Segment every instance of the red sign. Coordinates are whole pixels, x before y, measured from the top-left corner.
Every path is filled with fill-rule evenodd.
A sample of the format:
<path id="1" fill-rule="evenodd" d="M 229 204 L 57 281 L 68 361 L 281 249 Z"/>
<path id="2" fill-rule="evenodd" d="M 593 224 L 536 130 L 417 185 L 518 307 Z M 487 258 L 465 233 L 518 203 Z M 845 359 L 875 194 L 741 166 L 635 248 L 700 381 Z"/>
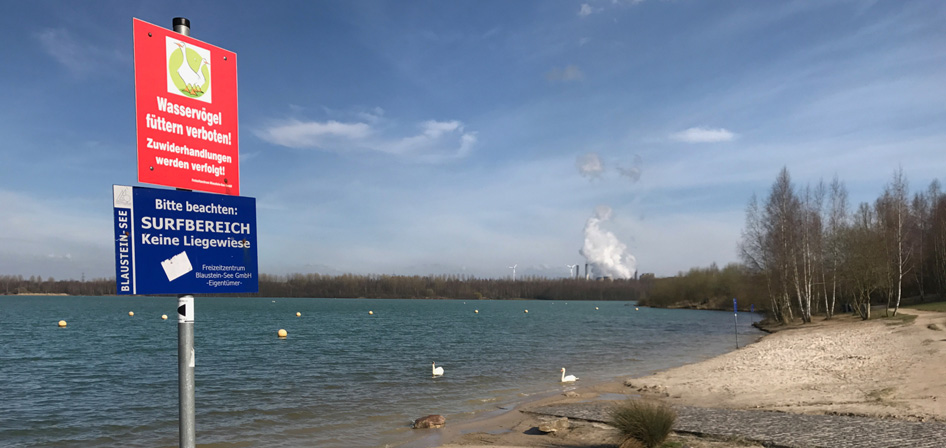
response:
<path id="1" fill-rule="evenodd" d="M 135 18 L 133 22 L 135 74 L 138 182 L 231 195 L 239 195 L 239 165 L 237 80 L 237 61 L 234 53 Z"/>

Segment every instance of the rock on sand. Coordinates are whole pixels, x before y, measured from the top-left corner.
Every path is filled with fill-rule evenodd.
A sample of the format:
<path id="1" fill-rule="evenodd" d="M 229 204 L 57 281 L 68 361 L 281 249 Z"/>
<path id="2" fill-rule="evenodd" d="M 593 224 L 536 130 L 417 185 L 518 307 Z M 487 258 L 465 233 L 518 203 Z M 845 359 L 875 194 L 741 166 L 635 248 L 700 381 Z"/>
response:
<path id="1" fill-rule="evenodd" d="M 412 427 L 414 429 L 441 428 L 445 425 L 445 418 L 441 415 L 428 415 L 414 420 Z"/>

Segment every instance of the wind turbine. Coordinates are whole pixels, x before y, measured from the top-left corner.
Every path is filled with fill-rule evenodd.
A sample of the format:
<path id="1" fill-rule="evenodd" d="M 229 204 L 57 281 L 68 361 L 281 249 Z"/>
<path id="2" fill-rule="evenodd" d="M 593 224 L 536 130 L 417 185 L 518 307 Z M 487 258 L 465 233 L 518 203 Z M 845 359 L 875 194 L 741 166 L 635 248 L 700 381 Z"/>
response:
<path id="1" fill-rule="evenodd" d="M 513 281 L 515 281 L 516 269 L 518 265 L 519 264 L 514 264 L 514 265 L 509 267 L 511 270 L 512 268 L 512 277 Z"/>
<path id="2" fill-rule="evenodd" d="M 572 269 L 578 266 L 577 264 L 575 265 L 565 265 L 568 267 L 569 271 L 569 279 L 572 275 Z"/>

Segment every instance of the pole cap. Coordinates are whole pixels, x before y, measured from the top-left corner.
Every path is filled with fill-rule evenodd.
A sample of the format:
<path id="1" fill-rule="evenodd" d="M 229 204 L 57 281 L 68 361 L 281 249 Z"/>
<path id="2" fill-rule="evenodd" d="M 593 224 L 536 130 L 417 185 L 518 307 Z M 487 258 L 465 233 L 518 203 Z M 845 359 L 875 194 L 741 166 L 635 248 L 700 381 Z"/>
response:
<path id="1" fill-rule="evenodd" d="M 172 19 L 172 24 L 174 27 L 181 26 L 190 27 L 190 23 L 189 19 L 182 17 L 176 17 Z"/>

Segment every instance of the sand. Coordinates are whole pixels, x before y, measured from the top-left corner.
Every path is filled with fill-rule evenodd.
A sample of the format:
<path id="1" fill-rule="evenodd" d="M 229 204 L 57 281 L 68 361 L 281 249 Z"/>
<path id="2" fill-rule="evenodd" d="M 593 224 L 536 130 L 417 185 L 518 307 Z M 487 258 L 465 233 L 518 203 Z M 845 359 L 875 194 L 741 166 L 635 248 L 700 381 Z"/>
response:
<path id="1" fill-rule="evenodd" d="M 430 445 L 443 448 L 504 447 L 546 447 L 601 448 L 614 446 L 616 434 L 607 425 L 572 420 L 570 429 L 545 435 L 536 429 L 543 421 L 554 420 L 521 411 L 550 404 L 582 402 L 599 399 L 613 400 L 616 394 L 660 399 L 672 404 L 712 408 L 753 409 L 812 414 L 856 415 L 917 421 L 946 421 L 946 319 L 946 313 L 926 312 L 908 309 L 900 311 L 916 316 L 915 320 L 876 320 L 865 322 L 847 314 L 828 321 L 816 316 L 814 323 L 785 327 L 751 345 L 705 361 L 672 369 L 641 378 L 584 386 L 578 383 L 568 396 L 556 395 L 521 404 L 513 410 L 467 422 L 449 424 L 427 438 Z M 717 440 L 677 434 L 672 438 L 694 448 L 757 447 L 761 445 L 739 440 Z"/>

